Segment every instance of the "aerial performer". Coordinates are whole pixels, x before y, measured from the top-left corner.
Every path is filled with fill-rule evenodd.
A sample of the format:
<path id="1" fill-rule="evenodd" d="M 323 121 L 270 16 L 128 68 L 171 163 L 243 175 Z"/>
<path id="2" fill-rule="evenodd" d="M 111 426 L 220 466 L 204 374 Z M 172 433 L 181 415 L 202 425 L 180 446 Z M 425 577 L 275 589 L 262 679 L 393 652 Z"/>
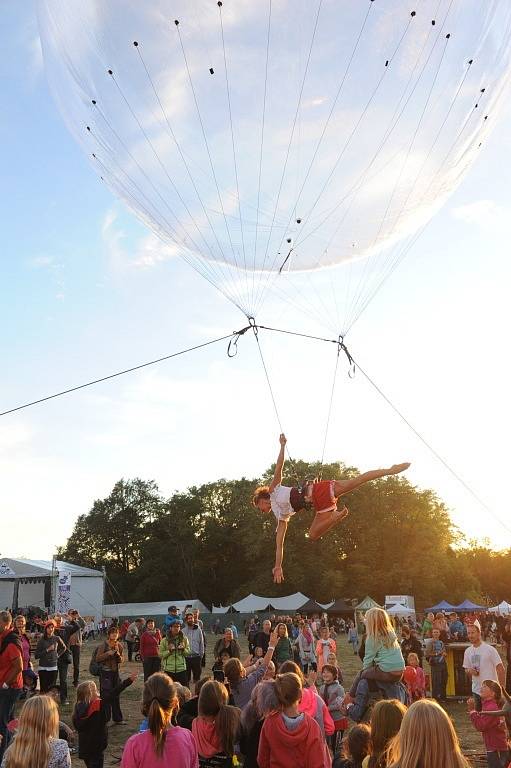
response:
<path id="1" fill-rule="evenodd" d="M 399 474 L 409 468 L 410 463 L 397 464 L 385 469 L 372 470 L 344 480 L 307 481 L 300 487 L 291 487 L 282 485 L 283 470 L 285 459 L 285 448 L 287 440 L 284 434 L 279 436 L 280 446 L 273 479 L 269 486 L 261 486 L 256 489 L 253 496 L 253 506 L 265 513 L 273 512 L 277 521 L 275 566 L 272 570 L 274 582 L 281 583 L 284 579 L 283 569 L 284 545 L 288 522 L 295 513 L 304 509 L 310 503 L 316 512 L 308 533 L 309 538 L 315 542 L 349 514 L 346 505 L 338 510 L 337 503 L 339 498 L 370 481 L 387 476 Z"/>

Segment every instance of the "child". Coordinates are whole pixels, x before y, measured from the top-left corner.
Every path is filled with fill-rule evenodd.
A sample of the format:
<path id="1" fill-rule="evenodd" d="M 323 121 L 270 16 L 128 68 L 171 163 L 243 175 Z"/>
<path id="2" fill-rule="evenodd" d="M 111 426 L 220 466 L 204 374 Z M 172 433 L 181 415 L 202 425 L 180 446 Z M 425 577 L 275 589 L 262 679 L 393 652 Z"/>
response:
<path id="1" fill-rule="evenodd" d="M 280 710 L 265 717 L 260 736 L 257 758 L 258 768 L 272 768 L 277 765 L 281 768 L 325 768 L 326 762 L 325 747 L 319 726 L 313 718 L 299 710 L 299 706 L 302 694 L 302 684 L 299 676 L 293 673 L 285 673 L 277 676 L 274 684 Z"/>
<path id="2" fill-rule="evenodd" d="M 144 685 L 142 708 L 142 714 L 147 718 L 148 728 L 145 732 L 133 735 L 128 740 L 124 748 L 121 764 L 121 768 L 139 768 L 156 764 L 174 765 L 184 768 L 196 768 L 198 757 L 195 742 L 190 731 L 172 724 L 173 717 L 179 707 L 175 686 L 167 675 L 161 673 L 153 673 Z"/>
<path id="3" fill-rule="evenodd" d="M 54 768 L 71 768 L 71 760 L 67 742 L 57 738 L 59 717 L 57 707 L 53 699 L 45 695 L 31 697 L 24 704 L 21 710 L 15 736 L 5 752 L 2 762 L 3 768 L 34 768 L 42 765 Z"/>
<path id="4" fill-rule="evenodd" d="M 258 487 L 253 495 L 253 506 L 265 513 L 273 512 L 277 520 L 275 566 L 272 571 L 275 583 L 281 583 L 284 579 L 282 566 L 284 550 L 284 541 L 290 517 L 305 507 L 309 501 L 315 509 L 315 516 L 308 534 L 310 539 L 314 541 L 319 539 L 348 514 L 347 508 L 337 509 L 338 498 L 347 493 L 356 489 L 365 483 L 378 478 L 401 473 L 409 467 L 409 463 L 395 465 L 388 469 L 374 470 L 342 481 L 332 480 L 305 483 L 300 489 L 283 486 L 282 482 L 286 440 L 285 434 L 280 434 L 280 450 L 277 460 L 273 479 L 270 485 Z"/>
<path id="5" fill-rule="evenodd" d="M 272 659 L 277 643 L 277 632 L 271 632 L 268 649 L 263 659 L 262 663 L 250 672 L 242 666 L 240 660 L 236 658 L 232 658 L 227 661 L 224 668 L 225 677 L 228 682 L 232 700 L 232 704 L 242 709 L 249 703 L 253 689 L 263 678 Z"/>
<path id="6" fill-rule="evenodd" d="M 320 636 L 316 645 L 316 655 L 319 675 L 320 673 L 321 675 L 323 667 L 327 662 L 328 657 L 331 653 L 336 654 L 336 642 L 329 637 L 329 628 L 325 626 L 320 628 L 319 632 Z"/>
<path id="7" fill-rule="evenodd" d="M 349 693 L 345 698 L 345 703 L 348 707 L 353 703 L 359 681 L 363 678 L 369 680 L 397 683 L 401 680 L 405 665 L 399 644 L 389 616 L 385 610 L 376 607 L 368 610 L 365 617 L 366 630 L 365 651 L 362 671 L 355 677 Z"/>
<path id="8" fill-rule="evenodd" d="M 502 709 L 503 701 L 501 686 L 497 681 L 485 680 L 481 685 L 480 695 L 482 702 L 482 712 L 477 712 L 475 708 L 475 702 L 473 698 L 468 699 L 467 707 L 472 723 L 476 729 L 482 732 L 487 756 L 487 761 L 489 768 L 506 768 L 511 758 L 508 747 L 505 721 L 503 717 L 497 717 L 486 713 Z"/>
<path id="9" fill-rule="evenodd" d="M 231 657 L 229 650 L 222 650 L 220 653 L 219 658 L 215 660 L 212 669 L 213 674 L 213 678 L 219 682 L 223 683 L 225 681 L 225 677 L 224 668 L 226 663 Z"/>
<path id="10" fill-rule="evenodd" d="M 240 720 L 240 709 L 228 705 L 228 692 L 225 686 L 217 681 L 213 680 L 205 683 L 202 687 L 199 695 L 198 708 L 198 717 L 192 721 L 192 733 L 197 745 L 201 768 L 209 768 L 219 764 L 226 768 L 232 768 L 236 740 L 238 736 Z"/>
<path id="11" fill-rule="evenodd" d="M 329 738 L 329 744 L 335 757 L 337 751 L 338 740 L 342 740 L 344 730 L 346 730 L 348 726 L 347 718 L 342 714 L 341 709 L 345 692 L 338 680 L 338 672 L 337 667 L 328 664 L 323 667 L 322 673 L 323 683 L 319 690 L 320 695 L 327 707 L 334 722 L 335 732 Z"/>
<path id="12" fill-rule="evenodd" d="M 418 654 L 410 652 L 407 658 L 407 665 L 404 671 L 403 680 L 406 686 L 411 703 L 412 702 L 425 697 L 426 693 L 426 683 L 424 670 L 420 667 Z"/>
<path id="13" fill-rule="evenodd" d="M 85 681 L 77 686 L 77 697 L 72 720 L 78 735 L 78 757 L 84 761 L 87 768 L 101 768 L 103 764 L 103 753 L 108 743 L 107 721 L 108 707 L 108 697 L 118 696 L 123 690 L 133 683 L 137 676 L 136 671 L 116 687 L 100 698 L 95 681 Z"/>
<path id="14" fill-rule="evenodd" d="M 380 700 L 375 705 L 371 714 L 371 731 L 370 754 L 364 758 L 362 764 L 363 768 L 386 768 L 387 764 L 387 755 L 389 747 L 395 737 L 399 732 L 403 718 L 406 712 L 406 707 L 400 702 L 396 700 Z"/>
<path id="15" fill-rule="evenodd" d="M 344 681 L 343 679 L 343 675 L 338 662 L 336 654 L 332 652 L 328 654 L 327 660 L 327 664 L 336 668 L 337 672 L 337 679 L 342 686 Z"/>
<path id="16" fill-rule="evenodd" d="M 361 724 L 356 725 L 351 728 L 343 744 L 343 754 L 334 760 L 332 768 L 362 768 L 362 763 L 365 757 L 369 754 L 371 735 L 370 727 L 366 724 Z"/>
<path id="17" fill-rule="evenodd" d="M 312 670 L 309 674 L 308 685 L 301 670 L 295 662 L 287 661 L 281 667 L 280 672 L 283 674 L 291 672 L 299 676 L 302 686 L 302 693 L 299 705 L 299 710 L 309 715 L 315 719 L 319 726 L 326 744 L 326 738 L 333 735 L 335 731 L 334 722 L 328 709 L 324 701 L 318 693 L 315 684 L 316 674 Z"/>

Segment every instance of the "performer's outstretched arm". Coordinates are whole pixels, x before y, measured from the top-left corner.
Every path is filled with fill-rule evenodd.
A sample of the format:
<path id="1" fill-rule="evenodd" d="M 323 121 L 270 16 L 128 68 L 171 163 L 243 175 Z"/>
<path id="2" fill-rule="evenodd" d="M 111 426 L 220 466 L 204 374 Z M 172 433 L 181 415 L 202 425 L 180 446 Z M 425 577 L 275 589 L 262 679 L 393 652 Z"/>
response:
<path id="1" fill-rule="evenodd" d="M 280 485 L 282 481 L 283 470 L 285 458 L 285 446 L 287 441 L 284 434 L 280 434 L 279 438 L 280 444 L 280 449 L 275 468 L 274 475 L 273 479 L 269 487 L 270 494 L 278 485 Z"/>
<path id="2" fill-rule="evenodd" d="M 281 583 L 284 579 L 282 566 L 284 553 L 284 541 L 287 529 L 288 521 L 286 520 L 279 520 L 276 533 L 276 547 L 275 566 L 272 570 L 275 583 Z"/>

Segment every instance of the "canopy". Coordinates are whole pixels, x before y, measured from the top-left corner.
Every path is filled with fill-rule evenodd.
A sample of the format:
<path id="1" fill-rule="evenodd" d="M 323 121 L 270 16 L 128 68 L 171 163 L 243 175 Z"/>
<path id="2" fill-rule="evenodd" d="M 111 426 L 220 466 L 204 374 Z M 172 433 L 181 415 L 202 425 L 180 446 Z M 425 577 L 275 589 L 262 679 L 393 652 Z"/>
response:
<path id="1" fill-rule="evenodd" d="M 324 612 L 324 608 L 320 604 L 310 598 L 306 603 L 300 606 L 300 612 L 307 613 L 320 613 L 320 614 Z"/>
<path id="2" fill-rule="evenodd" d="M 252 594 L 234 603 L 232 607 L 240 613 L 251 613 L 270 610 L 281 611 L 298 611 L 309 598 L 300 592 L 298 592 L 287 596 L 279 597 L 259 596 Z M 318 610 L 323 610 L 319 605 Z"/>
<path id="3" fill-rule="evenodd" d="M 501 615 L 511 615 L 511 604 L 506 601 L 502 601 L 498 606 L 492 607 L 488 609 L 490 612 L 497 613 Z"/>
<path id="4" fill-rule="evenodd" d="M 360 611 L 366 611 L 374 607 L 381 607 L 374 599 L 369 596 L 367 596 L 356 606 L 355 610 Z"/>
<path id="5" fill-rule="evenodd" d="M 415 614 L 414 610 L 407 607 L 400 603 L 394 605 L 387 609 L 387 613 L 392 616 L 410 616 Z"/>
<path id="6" fill-rule="evenodd" d="M 457 610 L 457 606 L 451 604 L 444 600 L 439 603 L 431 607 L 426 609 L 427 612 L 448 611 Z"/>
<path id="7" fill-rule="evenodd" d="M 333 602 L 327 610 L 328 613 L 348 613 L 353 614 L 355 609 L 343 599 L 338 599 L 334 602 Z"/>
<path id="8" fill-rule="evenodd" d="M 486 610 L 485 606 L 478 605 L 467 599 L 459 605 L 455 606 L 455 610 L 461 611 L 465 611 L 469 612 L 471 611 Z"/>
<path id="9" fill-rule="evenodd" d="M 114 604 L 104 605 L 104 616 L 110 618 L 137 616 L 146 618 L 167 615 L 169 606 L 175 605 L 181 614 L 188 607 L 199 609 L 200 612 L 207 613 L 209 612 L 206 606 L 200 600 L 196 599 L 181 600 L 169 599 L 169 600 L 157 602 Z"/>

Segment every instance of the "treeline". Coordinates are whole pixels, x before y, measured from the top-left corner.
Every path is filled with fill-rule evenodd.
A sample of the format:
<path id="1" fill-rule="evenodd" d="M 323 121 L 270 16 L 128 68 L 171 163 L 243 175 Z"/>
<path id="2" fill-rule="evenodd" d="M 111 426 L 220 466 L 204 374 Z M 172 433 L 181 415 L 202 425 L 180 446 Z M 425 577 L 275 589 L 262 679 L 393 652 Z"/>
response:
<path id="1" fill-rule="evenodd" d="M 274 557 L 275 520 L 272 515 L 263 515 L 251 507 L 251 493 L 260 480 L 224 480 L 193 487 L 164 500 L 154 481 L 120 480 L 107 498 L 95 501 L 89 513 L 79 516 L 72 534 L 58 553 L 59 558 L 91 568 L 105 567 L 109 582 L 105 602 L 135 602 L 198 597 L 207 604 L 229 604 L 251 592 L 278 597 L 299 590 L 322 603 L 338 597 L 360 597 L 369 594 L 380 602 L 386 594 L 414 594 L 417 606 L 424 607 L 444 598 L 457 602 L 467 598 L 495 603 L 511 597 L 511 551 L 497 552 L 486 546 L 466 542 L 451 521 L 447 508 L 432 491 L 415 489 L 406 479 L 391 477 L 366 485 L 346 498 L 350 513 L 346 520 L 319 542 L 310 542 L 306 535 L 313 512 L 295 515 L 287 532 L 283 585 L 273 585 L 271 573 Z M 323 467 L 323 478 L 348 476 L 357 470 L 338 463 Z M 315 477 L 320 467 L 299 461 L 295 466 L 299 477 Z M 274 471 L 271 467 L 263 480 L 268 480 Z M 289 476 L 283 482 L 293 484 Z"/>

